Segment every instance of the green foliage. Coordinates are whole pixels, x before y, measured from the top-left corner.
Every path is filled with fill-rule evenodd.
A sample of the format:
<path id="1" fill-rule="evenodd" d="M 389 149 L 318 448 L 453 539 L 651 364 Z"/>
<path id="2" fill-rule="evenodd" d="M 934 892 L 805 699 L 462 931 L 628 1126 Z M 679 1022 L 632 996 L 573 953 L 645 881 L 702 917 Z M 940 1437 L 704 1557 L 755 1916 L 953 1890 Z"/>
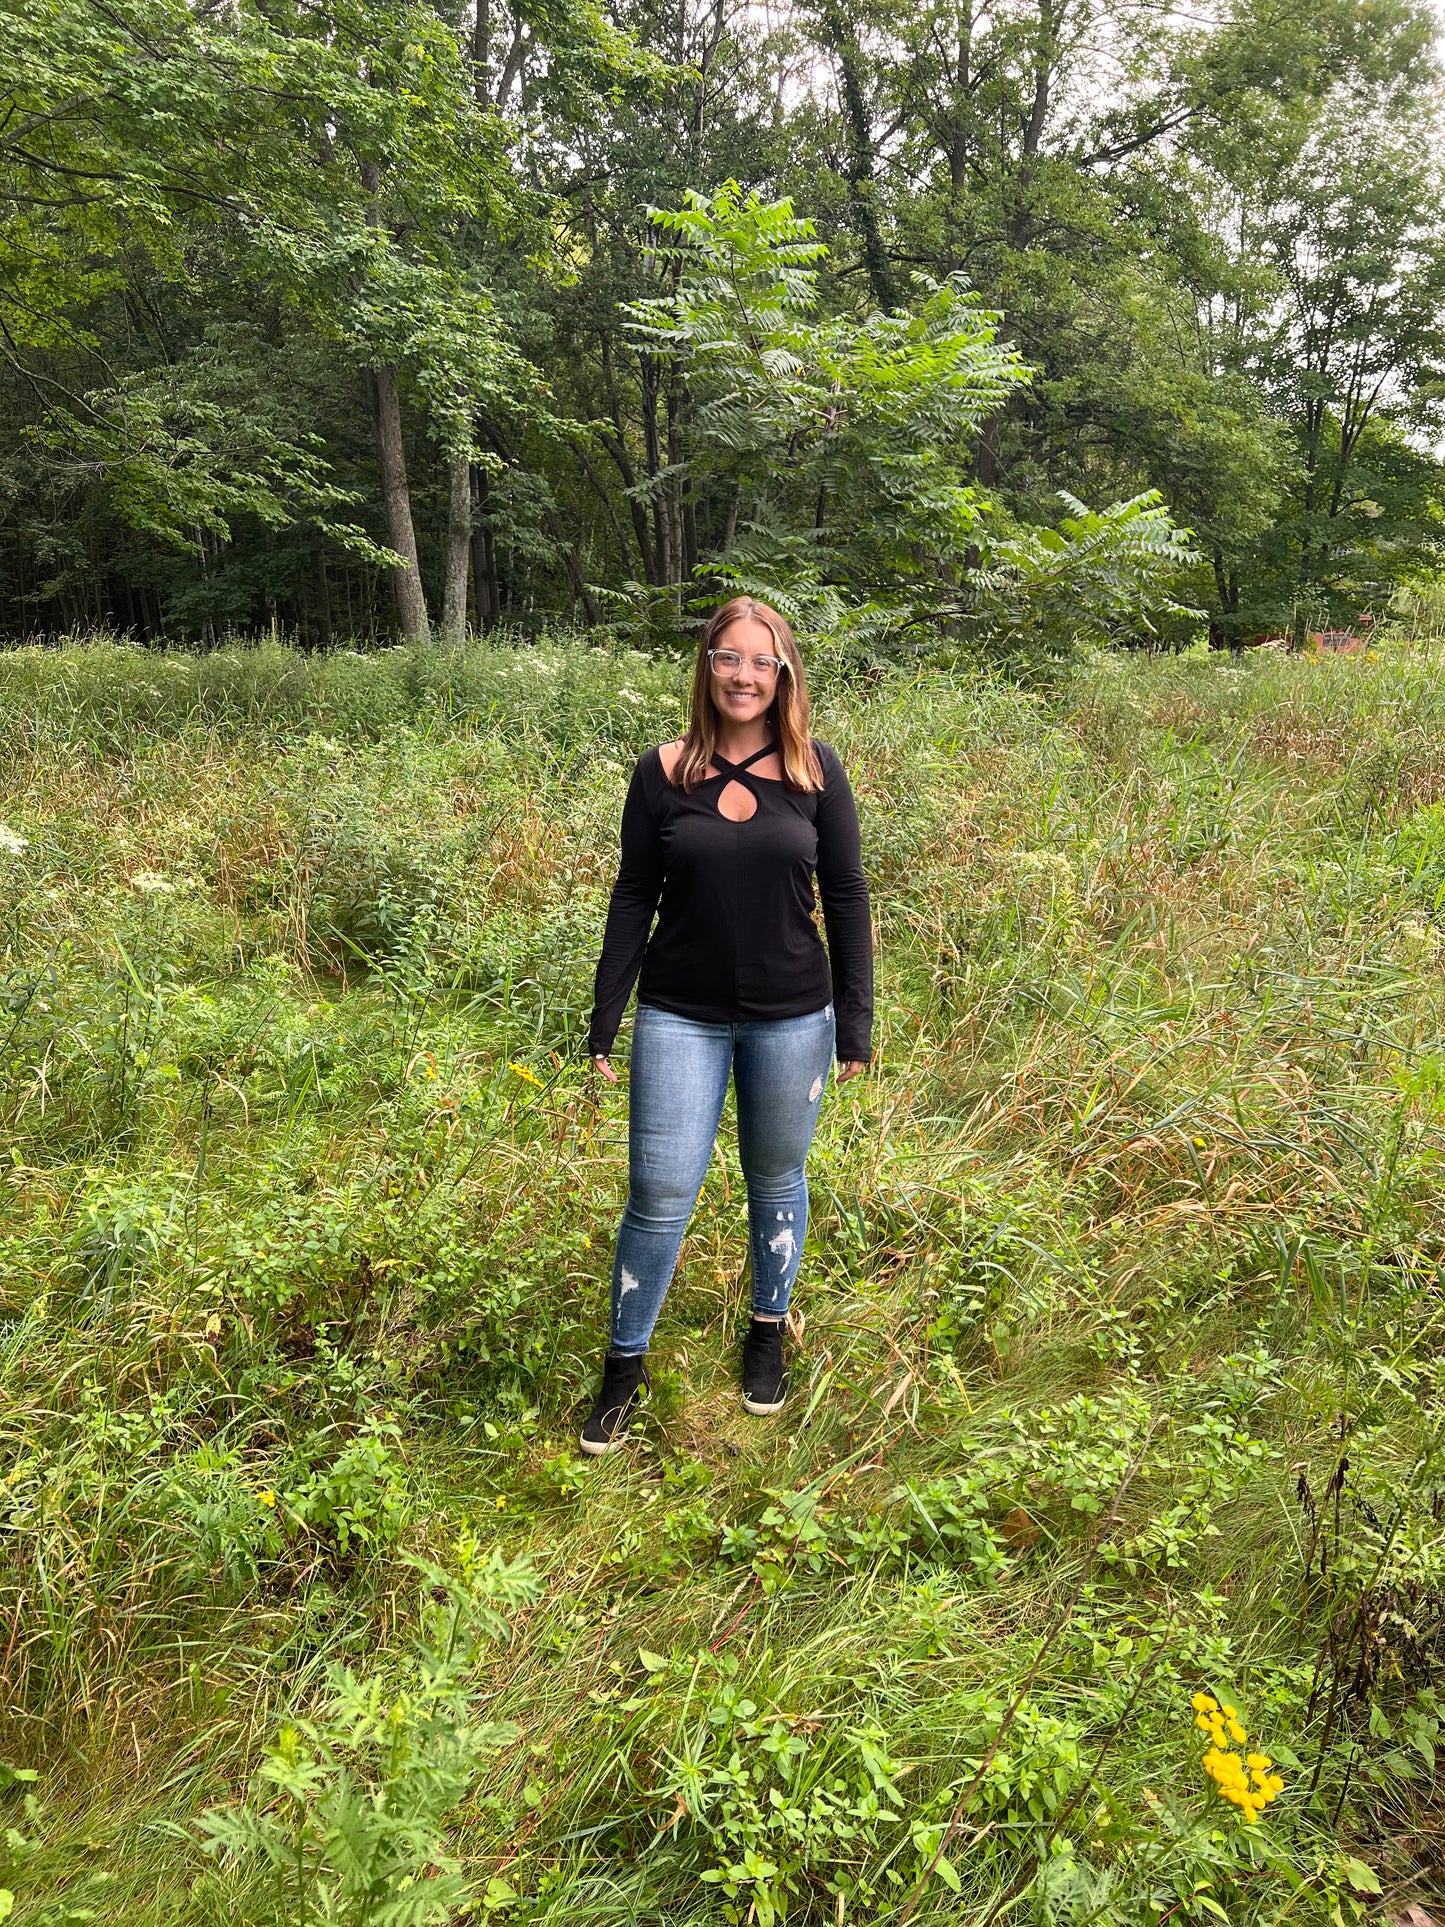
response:
<path id="1" fill-rule="evenodd" d="M 41 1777 L 34 1769 L 18 1768 L 0 1761 L 0 1796 L 17 1787 L 25 1788 L 22 1798 L 22 1815 L 27 1826 L 38 1827 L 45 1811 L 36 1794 L 30 1789 Z M 11 1824 L 6 1827 L 0 1852 L 0 1876 L 12 1876 L 40 1844 L 39 1838 Z M 0 1921 L 9 1918 L 13 1912 L 15 1901 L 14 1890 L 7 1886 L 0 1886 Z"/>
<path id="2" fill-rule="evenodd" d="M 879 1063 L 820 1118 L 795 1387 L 782 1426 L 752 1422 L 735 1396 L 746 1247 L 730 1119 L 655 1342 L 656 1389 L 628 1452 L 584 1465 L 574 1441 L 599 1353 L 612 1234 L 625 1192 L 625 1103 L 588 1080 L 579 1049 L 629 761 L 677 727 L 683 665 L 556 636 L 372 655 L 233 649 L 192 657 L 94 645 L 0 657 L 0 1118 L 0 1613 L 19 1630 L 7 1663 L 6 1756 L 45 1776 L 43 1817 L 0 1785 L 13 1918 L 226 1922 L 453 1917 L 807 1921 L 1040 1917 L 1331 1927 L 1422 1873 L 1440 1745 L 1440 1173 L 1445 1151 L 1437 918 L 1445 702 L 1435 657 L 1386 640 L 1375 657 L 1092 655 L 1060 682 L 816 665 L 817 724 L 854 776 L 879 927 Z M 1232 1705 L 1286 1784 L 1253 1826 L 1205 1778 L 1190 1698 L 1201 1691 Z M 371 903 L 414 876 L 429 892 L 388 954 L 332 953 L 315 928 L 334 884 Z"/>
<path id="3" fill-rule="evenodd" d="M 303 515 L 355 552 L 378 562 L 388 558 L 360 529 L 338 522 L 334 511 L 355 504 L 357 492 L 329 481 L 323 441 L 314 434 L 296 441 L 292 401 L 272 388 L 269 345 L 245 324 L 212 324 L 189 356 L 178 364 L 130 372 L 111 391 L 90 391 L 72 406 L 56 406 L 37 433 L 36 442 L 53 456 L 62 475 L 104 474 L 111 506 L 127 527 L 187 552 L 204 532 L 228 542 L 239 519 L 249 519 L 270 530 L 286 528 Z"/>
<path id="4" fill-rule="evenodd" d="M 1200 621 L 1200 612 L 1175 600 L 1171 593 L 1195 559 L 1187 534 L 1174 526 L 1157 493 L 1094 512 L 1071 496 L 1063 497 L 1069 512 L 1058 530 L 1031 530 L 1026 537 L 994 538 L 985 548 L 974 616 L 1004 658 L 1026 665 L 1066 657 L 1081 643 L 1100 647 L 1116 641 L 1157 639 L 1172 626 Z"/>
<path id="5" fill-rule="evenodd" d="M 191 1552 L 185 1563 L 188 1575 L 220 1583 L 230 1592 L 241 1593 L 256 1585 L 264 1572 L 278 1566 L 285 1548 L 275 1493 L 248 1480 L 242 1455 L 233 1447 L 204 1444 L 171 1464 L 157 1506 L 170 1531 L 190 1542 Z"/>
<path id="6" fill-rule="evenodd" d="M 902 1799 L 893 1781 L 899 1765 L 888 1757 L 886 1734 L 869 1724 L 822 1737 L 768 1716 L 729 1680 L 705 1697 L 689 1741 L 671 1757 L 662 1792 L 680 1802 L 718 1862 L 703 1869 L 699 1880 L 718 1889 L 725 1899 L 724 1918 L 739 1925 L 751 1915 L 766 1927 L 784 1919 L 815 1882 L 866 1915 L 880 1896 L 862 1868 L 883 1849 L 900 1824 Z"/>
<path id="7" fill-rule="evenodd" d="M 898 654 L 938 623 L 1035 669 L 1089 637 L 1181 641 L 1202 608 L 1215 646 L 1354 623 L 1439 567 L 1441 300 L 1438 23 L 1424 0 L 1181 16 L 1015 0 L 961 18 L 940 0 L 773 17 L 527 0 L 283 0 L 200 11 L 174 0 L 8 2 L 0 153 L 9 192 L 0 226 L 7 331 L 0 370 L 0 629 L 10 638 L 104 627 L 150 640 L 286 631 L 312 644 L 466 628 L 574 619 L 667 644 L 727 588 L 761 587 L 811 622 Z M 1069 582 L 1036 534 L 1057 523 L 1059 497 L 1113 505 L 1085 540 L 1064 526 Z M 1186 584 L 1182 544 L 1129 512 L 1146 501 L 1195 537 Z"/>
<path id="8" fill-rule="evenodd" d="M 401 1432 L 394 1423 L 372 1418 L 357 1437 L 347 1442 L 332 1462 L 312 1472 L 303 1484 L 281 1495 L 289 1517 L 333 1546 L 343 1560 L 354 1547 L 381 1551 L 395 1544 L 404 1527 L 408 1511 L 406 1481 L 394 1448 Z"/>
<path id="9" fill-rule="evenodd" d="M 788 202 L 771 205 L 729 183 L 708 201 L 693 193 L 680 213 L 651 210 L 655 226 L 676 238 L 665 256 L 674 266 L 677 292 L 630 309 L 638 337 L 676 369 L 697 404 L 689 450 L 695 481 L 741 505 L 728 524 L 739 532 L 730 547 L 697 565 L 717 596 L 746 592 L 773 600 L 808 627 L 880 641 L 959 619 L 961 593 L 974 629 L 1005 653 L 1066 656 L 1076 642 L 1154 633 L 1153 614 L 1188 616 L 1169 596 L 1169 586 L 1191 560 L 1188 542 L 1153 496 L 1094 515 L 1076 501 L 1059 531 L 1017 529 L 1005 537 L 984 533 L 992 502 L 967 480 L 967 448 L 985 420 L 1031 377 L 1016 352 L 995 340 L 1002 317 L 985 312 L 959 276 L 919 286 L 917 311 L 824 318 L 818 314 L 818 261 L 827 252 Z M 982 555 L 981 598 L 968 595 L 971 572 Z"/>
<path id="10" fill-rule="evenodd" d="M 277 1876 L 279 1911 L 286 1919 L 345 1922 L 346 1927 L 415 1927 L 446 1920 L 469 1895 L 469 1886 L 445 1844 L 444 1824 L 462 1801 L 488 1753 L 516 1738 L 512 1723 L 480 1720 L 467 1681 L 480 1642 L 498 1635 L 502 1608 L 513 1610 L 536 1599 L 539 1590 L 527 1562 L 480 1561 L 473 1544 L 464 1542 L 458 1577 L 426 1562 L 415 1562 L 443 1601 L 424 1598 L 421 1625 L 399 1672 L 358 1677 L 350 1668 L 331 1669 L 327 1699 L 315 1717 L 281 1727 L 255 1777 L 250 1804 L 207 1812 L 201 1820 L 208 1850 L 240 1863 L 260 1861 Z"/>
<path id="11" fill-rule="evenodd" d="M 921 1484 L 906 1482 L 899 1493 L 922 1523 L 921 1548 L 932 1557 L 954 1560 L 969 1567 L 984 1587 L 996 1583 L 1004 1568 L 1004 1549 L 988 1521 L 990 1502 L 988 1483 L 983 1477 L 963 1473 L 947 1478 L 933 1478 Z"/>

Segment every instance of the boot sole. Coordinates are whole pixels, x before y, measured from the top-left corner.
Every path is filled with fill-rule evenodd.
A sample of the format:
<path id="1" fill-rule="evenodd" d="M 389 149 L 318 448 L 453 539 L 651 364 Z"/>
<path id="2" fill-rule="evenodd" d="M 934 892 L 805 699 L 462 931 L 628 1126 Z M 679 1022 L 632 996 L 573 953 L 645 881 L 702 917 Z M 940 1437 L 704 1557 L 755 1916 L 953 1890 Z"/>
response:
<path id="1" fill-rule="evenodd" d="M 601 1456 L 619 1448 L 626 1443 L 626 1434 L 605 1443 L 595 1443 L 579 1436 L 579 1447 L 582 1453 L 589 1456 Z"/>
<path id="2" fill-rule="evenodd" d="M 766 1403 L 749 1399 L 745 1396 L 743 1400 L 744 1408 L 750 1414 L 760 1416 L 769 1416 L 777 1413 L 782 1409 L 786 1401 L 786 1395 L 771 1403 Z"/>

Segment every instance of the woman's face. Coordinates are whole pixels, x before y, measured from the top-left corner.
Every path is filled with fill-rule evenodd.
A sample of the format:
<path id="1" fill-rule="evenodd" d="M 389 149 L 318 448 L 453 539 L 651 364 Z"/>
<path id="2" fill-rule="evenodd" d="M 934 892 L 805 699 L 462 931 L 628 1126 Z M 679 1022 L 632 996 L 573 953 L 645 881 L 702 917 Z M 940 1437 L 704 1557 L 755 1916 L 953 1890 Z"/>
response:
<path id="1" fill-rule="evenodd" d="M 733 723 L 747 723 L 765 717 L 776 693 L 778 675 L 787 673 L 771 668 L 777 657 L 777 646 L 770 628 L 754 618 L 742 618 L 729 624 L 716 641 L 711 669 L 711 693 L 720 715 Z M 717 652 L 740 659 L 737 663 L 717 661 Z"/>

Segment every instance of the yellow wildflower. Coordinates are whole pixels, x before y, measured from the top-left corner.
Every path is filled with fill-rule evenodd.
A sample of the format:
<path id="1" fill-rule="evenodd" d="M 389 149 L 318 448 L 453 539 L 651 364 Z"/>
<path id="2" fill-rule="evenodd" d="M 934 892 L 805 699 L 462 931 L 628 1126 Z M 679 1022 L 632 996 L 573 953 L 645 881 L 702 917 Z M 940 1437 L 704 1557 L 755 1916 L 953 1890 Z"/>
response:
<path id="1" fill-rule="evenodd" d="M 1247 1743 L 1247 1732 L 1234 1706 L 1216 1701 L 1211 1695 L 1195 1694 L 1190 1703 L 1196 1714 L 1195 1726 L 1208 1733 L 1212 1742 L 1200 1761 L 1203 1769 L 1222 1797 L 1239 1808 L 1247 1824 L 1256 1825 L 1259 1813 L 1283 1790 L 1283 1779 L 1269 1771 L 1273 1764 L 1271 1757 L 1259 1752 L 1248 1753 L 1243 1759 L 1226 1744 L 1226 1736 L 1242 1748 Z"/>
<path id="2" fill-rule="evenodd" d="M 277 1503 L 277 1495 L 272 1489 L 263 1489 L 258 1492 L 257 1496 L 260 1503 L 267 1508 L 274 1508 Z"/>
<path id="3" fill-rule="evenodd" d="M 523 1080 L 540 1089 L 544 1088 L 543 1081 L 528 1067 L 518 1062 L 510 1062 L 508 1068 Z"/>

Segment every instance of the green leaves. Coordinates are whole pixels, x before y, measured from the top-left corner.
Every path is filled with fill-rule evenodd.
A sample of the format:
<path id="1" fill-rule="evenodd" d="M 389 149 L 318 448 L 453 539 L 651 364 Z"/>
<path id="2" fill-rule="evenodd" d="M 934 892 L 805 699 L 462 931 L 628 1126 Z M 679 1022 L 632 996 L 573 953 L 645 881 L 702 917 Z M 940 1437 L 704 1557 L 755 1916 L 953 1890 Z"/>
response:
<path id="1" fill-rule="evenodd" d="M 283 1877 L 299 1920 L 345 1922 L 350 1927 L 422 1927 L 449 1919 L 473 1892 L 446 1840 L 446 1822 L 468 1792 L 485 1756 L 515 1739 L 517 1730 L 510 1722 L 478 1722 L 466 1675 L 478 1643 L 506 1629 L 502 1616 L 537 1597 L 538 1586 L 527 1562 L 480 1561 L 475 1542 L 462 1541 L 457 1575 L 415 1560 L 446 1603 L 423 1605 L 422 1623 L 402 1673 L 364 1676 L 333 1665 L 328 1674 L 329 1697 L 315 1719 L 285 1723 L 268 1749 L 246 1804 L 207 1811 L 199 1822 L 208 1851 L 242 1862 L 261 1860 Z M 495 1907 L 509 1897 L 489 1888 L 483 1904 Z"/>
<path id="2" fill-rule="evenodd" d="M 1006 654 L 1065 655 L 1076 641 L 1153 634 L 1160 616 L 1188 616 L 1170 586 L 1193 559 L 1187 540 L 1152 494 L 1096 514 L 1072 498 L 1061 530 L 1017 530 L 989 545 L 985 529 L 994 505 L 969 477 L 968 448 L 984 422 L 1032 379 L 1016 350 L 998 340 L 1001 323 L 956 274 L 940 282 L 916 276 L 913 312 L 819 315 L 818 266 L 826 252 L 788 201 L 770 203 L 729 183 L 709 199 L 693 193 L 678 213 L 652 212 L 653 224 L 676 239 L 662 251 L 677 291 L 626 309 L 637 341 L 672 367 L 694 404 L 686 458 L 692 487 L 730 493 L 739 505 L 732 546 L 700 563 L 698 574 L 726 591 L 763 594 L 806 623 L 882 637 L 931 627 L 983 637 Z M 972 577 L 981 550 L 990 560 L 975 588 Z"/>
<path id="3" fill-rule="evenodd" d="M 1144 639 L 1157 634 L 1164 619 L 1202 620 L 1200 612 L 1182 603 L 1174 592 L 1195 559 L 1188 532 L 1176 527 L 1157 494 L 1150 493 L 1095 513 L 1067 493 L 1060 497 L 1070 509 L 1059 530 L 1027 529 L 986 544 L 984 568 L 978 579 L 973 614 L 1004 654 L 1035 662 L 1051 655 L 1063 659 L 1080 641 L 1101 646 L 1120 639 Z"/>
<path id="4" fill-rule="evenodd" d="M 0 154 L 16 192 L 0 222 L 0 270 L 13 306 L 12 355 L 62 354 L 59 379 L 47 368 L 27 442 L 53 480 L 78 493 L 93 488 L 128 528 L 195 557 L 203 575 L 244 523 L 271 533 L 305 522 L 377 568 L 397 560 L 346 513 L 361 497 L 335 474 L 335 452 L 316 420 L 336 398 L 335 370 L 306 364 L 306 346 L 343 343 L 353 375 L 352 411 L 366 365 L 399 365 L 410 378 L 430 425 L 449 446 L 470 449 L 475 409 L 488 405 L 545 413 L 538 381 L 454 245 L 461 224 L 490 216 L 511 193 L 499 122 L 478 103 L 458 38 L 432 8 L 415 0 L 204 10 L 165 0 L 122 0 L 102 18 L 76 0 L 52 0 L 40 9 L 7 7 L 9 111 Z M 86 359 L 114 320 L 100 306 L 122 292 L 145 321 L 99 380 Z M 240 295 L 245 320 L 217 318 Z"/>
<path id="5" fill-rule="evenodd" d="M 209 325 L 192 352 L 171 363 L 125 375 L 111 388 L 91 391 L 74 405 L 56 404 L 33 438 L 52 455 L 60 472 L 104 474 L 113 505 L 129 525 L 177 548 L 193 551 L 203 531 L 229 541 L 236 518 L 249 517 L 274 530 L 308 517 L 324 523 L 348 546 L 379 561 L 387 554 L 357 531 L 339 528 L 330 520 L 335 510 L 355 504 L 357 494 L 330 481 L 323 445 L 317 437 L 295 431 L 293 403 L 274 384 L 275 355 L 247 323 Z"/>
<path id="6" fill-rule="evenodd" d="M 1344 1858 L 1343 1871 L 1346 1879 L 1355 1892 L 1375 1896 L 1381 1895 L 1384 1890 L 1376 1874 L 1363 1862 L 1357 1858 L 1350 1856 Z"/>

